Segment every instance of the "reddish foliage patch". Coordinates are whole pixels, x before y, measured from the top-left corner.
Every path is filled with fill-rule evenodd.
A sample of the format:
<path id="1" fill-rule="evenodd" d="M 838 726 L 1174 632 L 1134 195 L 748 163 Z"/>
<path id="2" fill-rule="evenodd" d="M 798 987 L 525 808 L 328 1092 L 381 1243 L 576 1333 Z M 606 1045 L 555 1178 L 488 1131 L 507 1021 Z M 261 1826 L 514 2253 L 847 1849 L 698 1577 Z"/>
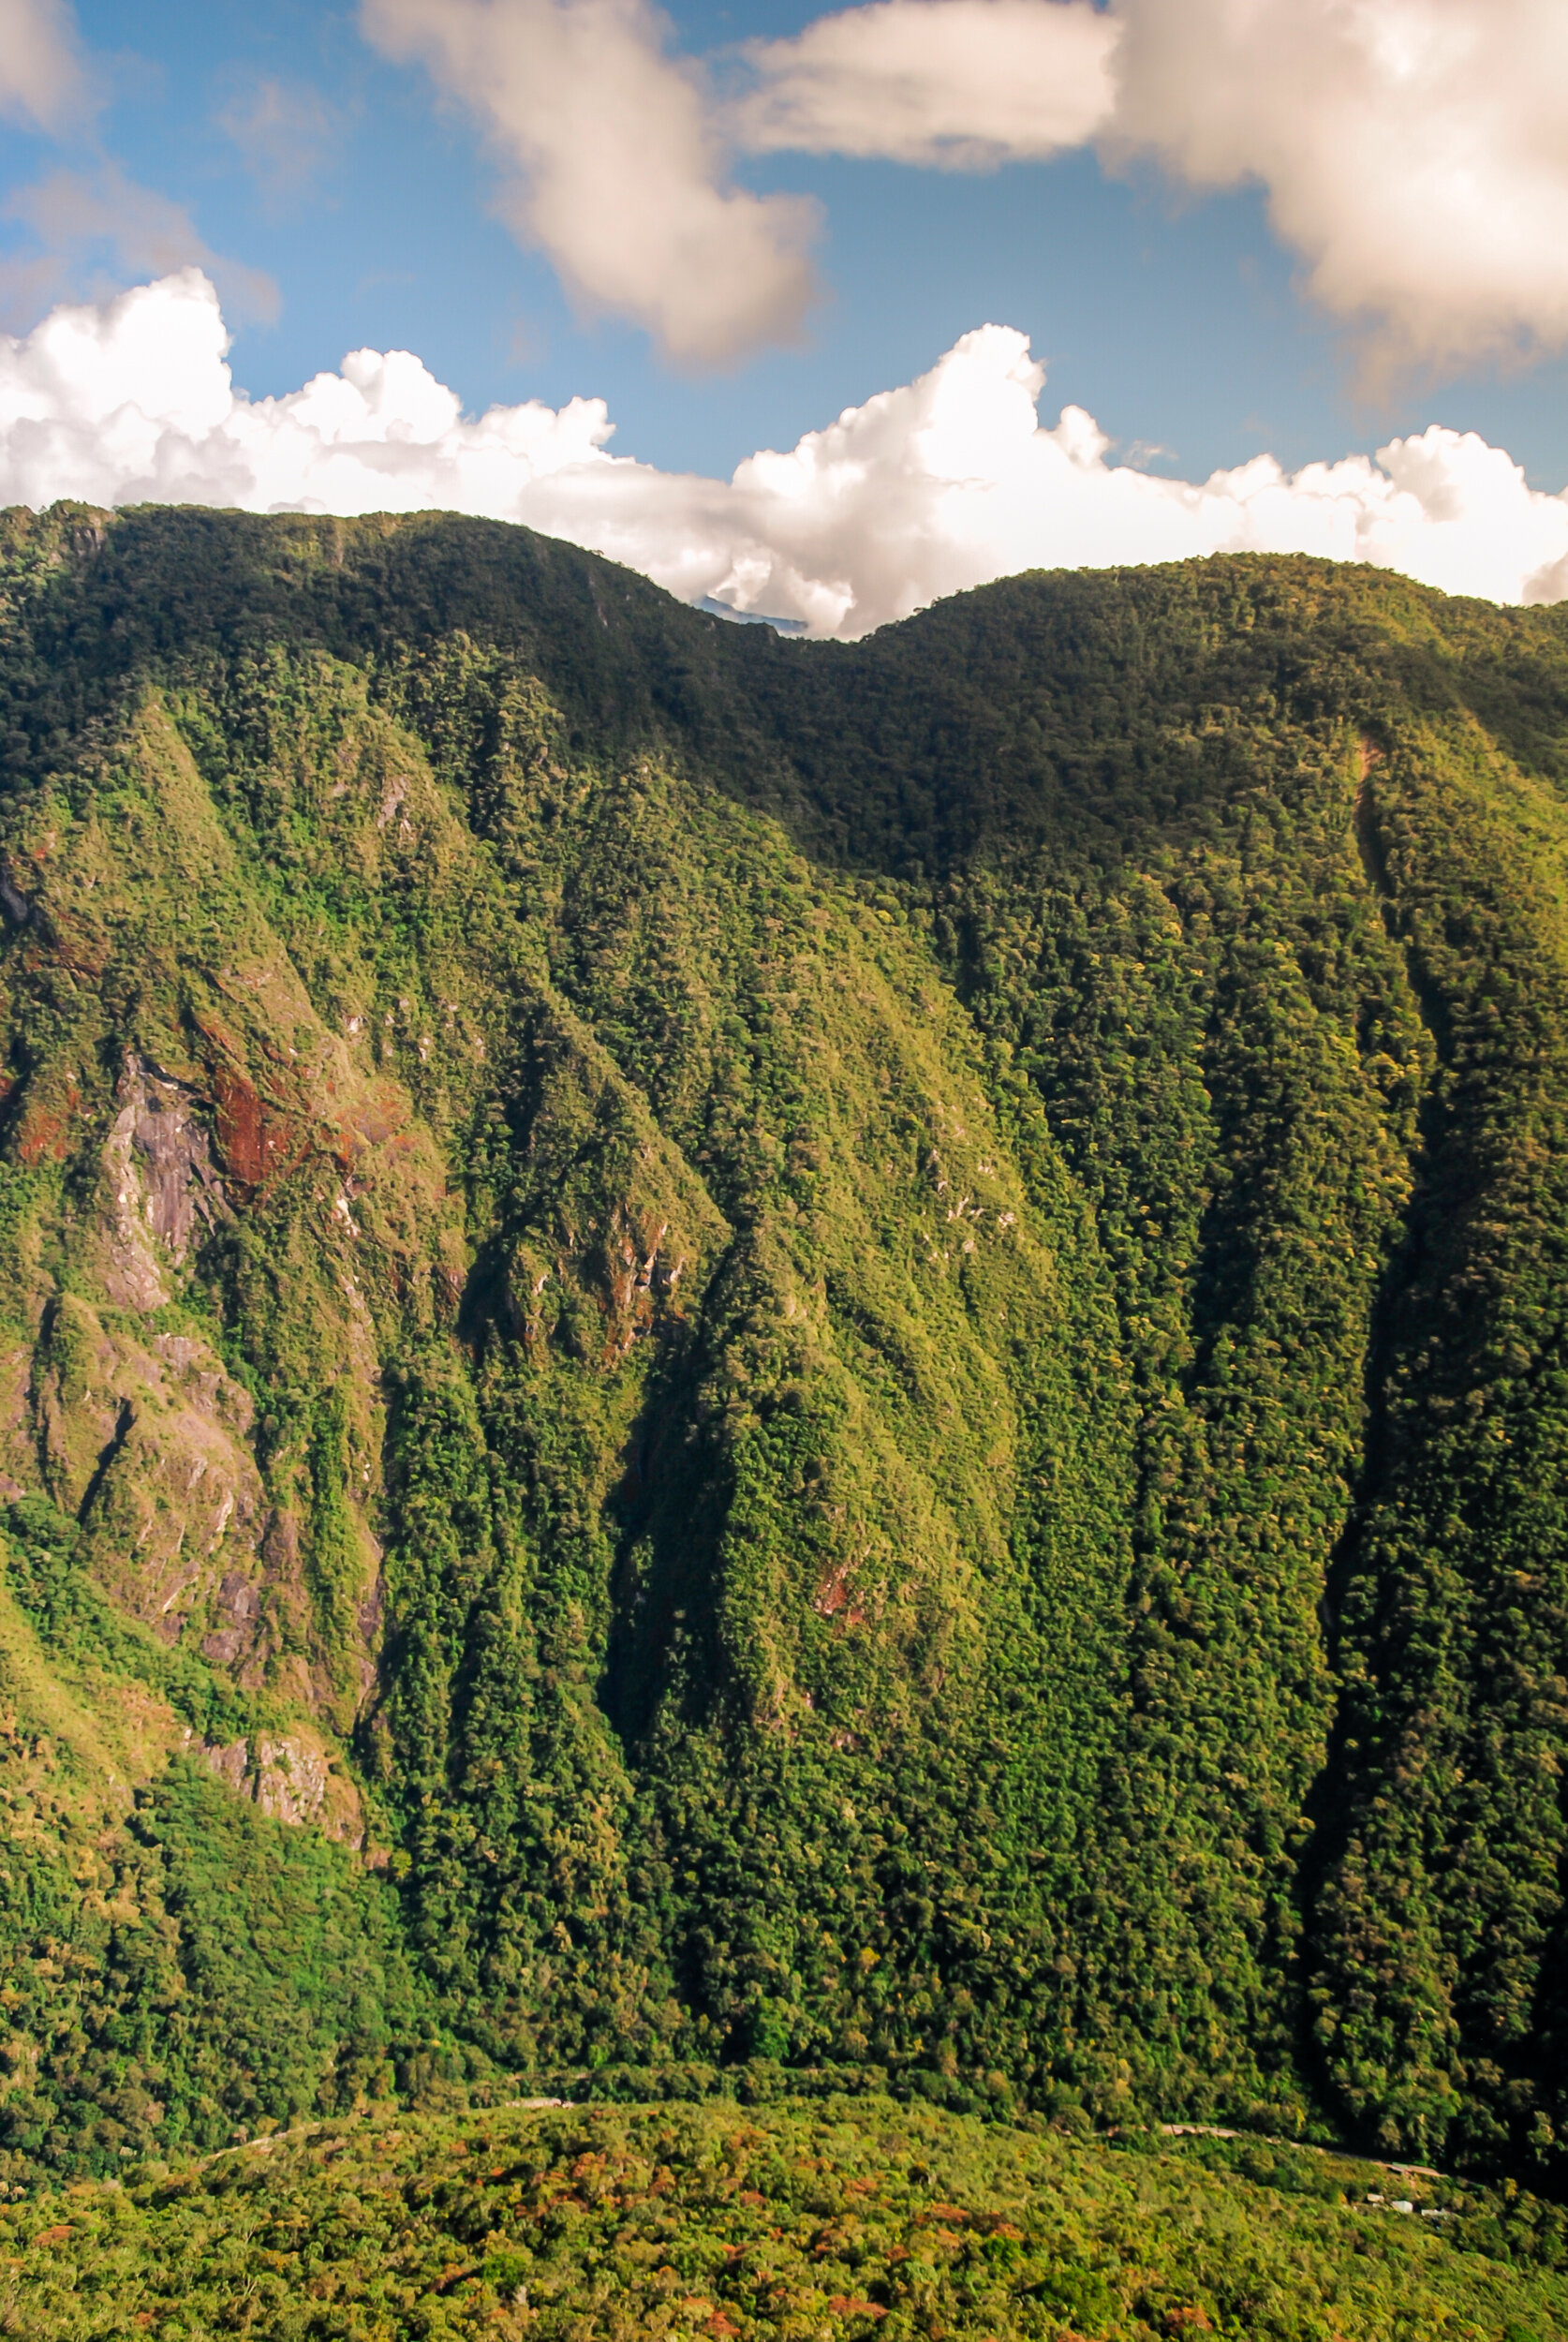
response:
<path id="1" fill-rule="evenodd" d="M 407 1152 L 415 1143 L 406 1128 L 408 1119 L 408 1103 L 402 1093 L 389 1084 L 379 1084 L 367 1090 L 344 1116 L 330 1137 L 330 1150 L 341 1170 L 348 1174 L 365 1151 L 390 1144 L 395 1152 Z"/>
<path id="2" fill-rule="evenodd" d="M 247 1184 L 259 1184 L 264 1169 L 262 1103 L 253 1086 L 244 1077 L 220 1069 L 214 1078 L 217 1107 L 217 1136 L 220 1152 L 227 1169 Z"/>
<path id="3" fill-rule="evenodd" d="M 216 1137 L 223 1166 L 236 1178 L 250 1187 L 261 1187 L 298 1162 L 304 1151 L 304 1138 L 295 1119 L 269 1105 L 244 1075 L 223 1067 L 214 1070 L 213 1083 L 216 1106 Z"/>
<path id="4" fill-rule="evenodd" d="M 64 1160 L 67 1152 L 62 1124 L 59 1118 L 42 1110 L 28 1117 L 19 1139 L 17 1149 L 18 1160 L 29 1168 L 48 1157 L 57 1162 Z"/>
<path id="5" fill-rule="evenodd" d="M 857 1626 L 865 1623 L 865 1613 L 863 1606 L 852 1598 L 850 1581 L 852 1566 L 849 1561 L 838 1561 L 826 1570 L 814 1595 L 814 1608 L 820 1616 L 836 1621 L 843 1629 Z"/>
<path id="6" fill-rule="evenodd" d="M 102 977 L 109 965 L 111 955 L 109 941 L 101 933 L 56 916 L 50 918 L 49 926 L 56 961 L 71 972 L 96 982 Z"/>
<path id="7" fill-rule="evenodd" d="M 69 1150 L 67 1124 L 78 1115 L 81 1095 L 74 1083 L 67 1083 L 62 1107 L 58 1111 L 36 1102 L 23 1103 L 16 1145 L 17 1159 L 29 1168 L 46 1160 L 64 1162 Z"/>

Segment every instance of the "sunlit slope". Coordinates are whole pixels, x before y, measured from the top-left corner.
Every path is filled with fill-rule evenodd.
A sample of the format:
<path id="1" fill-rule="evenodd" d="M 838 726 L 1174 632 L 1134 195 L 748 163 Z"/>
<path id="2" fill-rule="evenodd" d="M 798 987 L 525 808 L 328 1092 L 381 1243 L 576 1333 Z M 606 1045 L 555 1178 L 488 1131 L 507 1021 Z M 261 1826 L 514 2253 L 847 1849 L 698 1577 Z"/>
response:
<path id="1" fill-rule="evenodd" d="M 1523 2196 L 1506 2205 L 1437 2180 L 1255 2142 L 1073 2139 L 894 2104 L 876 2096 L 828 2101 L 500 2110 L 463 2118 L 308 2126 L 188 2165 L 129 2165 L 126 2184 L 91 2184 L 0 2207 L 13 2324 L 40 2338 L 245 2330 L 279 2336 L 530 2335 L 555 2342 L 624 2342 L 651 2334 L 757 2342 L 806 2332 L 833 2342 L 943 2334 L 986 2342 L 1118 2342 L 1223 2333 L 1260 2342 L 1398 2342 L 1442 2334 L 1461 2342 L 1545 2342 L 1568 2321 L 1561 2211 Z"/>
<path id="2" fill-rule="evenodd" d="M 489 525 L 65 512 L 11 526 L 7 588 L 5 1456 L 17 1548 L 17 1698 L 76 1714 L 94 1668 L 151 1702 L 97 1862 L 149 1831 L 130 1799 L 185 1801 L 111 1941 L 93 1878 L 42 1913 L 31 1855 L 12 1866 L 11 1944 L 77 1940 L 93 1984 L 70 2004 L 88 2053 L 28 2064 L 28 2152 L 140 2150 L 167 2125 L 220 2144 L 229 2122 L 435 2076 L 755 2060 L 915 2076 L 939 2093 L 1340 2126 L 1424 2155 L 1553 2158 L 1558 2096 L 1565 1566 L 1559 1503 L 1564 810 L 1568 638 L 1554 613 L 1500 614 L 1326 564 L 1260 560 L 1003 584 L 847 649 L 723 628 L 589 556 Z M 368 1934 L 358 2064 L 176 2089 L 189 2048 L 171 2004 L 131 2033 L 121 1944 L 155 1926 L 172 1974 L 191 1974 L 207 1909 L 197 1787 L 267 1863 L 337 1863 Z M 132 1732 L 126 1691 L 96 1754 L 67 1733 L 18 1763 L 18 1795 L 67 1829 Z"/>

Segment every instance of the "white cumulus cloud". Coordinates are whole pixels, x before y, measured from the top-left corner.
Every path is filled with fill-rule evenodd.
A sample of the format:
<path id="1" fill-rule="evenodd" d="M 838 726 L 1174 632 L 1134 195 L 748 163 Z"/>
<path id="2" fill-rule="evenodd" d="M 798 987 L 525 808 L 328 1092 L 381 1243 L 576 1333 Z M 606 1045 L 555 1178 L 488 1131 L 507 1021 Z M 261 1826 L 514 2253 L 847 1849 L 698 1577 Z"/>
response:
<path id="1" fill-rule="evenodd" d="M 688 600 L 712 594 L 737 608 L 804 620 L 815 633 L 854 636 L 950 593 L 1027 568 L 1143 563 L 1230 550 L 1301 551 L 1388 566 L 1446 589 L 1514 602 L 1568 598 L 1568 497 L 1532 491 L 1511 457 L 1474 436 L 1435 426 L 1379 450 L 1288 474 L 1269 456 L 1188 484 L 1107 463 L 1108 444 L 1087 413 L 1070 406 L 1049 428 L 1037 416 L 1045 376 L 1018 332 L 990 324 L 965 335 L 926 375 L 847 410 L 788 452 L 759 451 L 725 481 L 665 472 L 608 452 L 613 428 L 602 400 L 497 407 L 473 420 L 413 354 L 361 350 L 288 396 L 252 401 L 232 386 L 218 296 L 200 272 L 188 269 L 101 304 L 59 307 L 26 337 L 0 336 L 0 503 L 170 501 L 345 513 L 447 509 L 525 523 L 626 561 Z"/>
<path id="2" fill-rule="evenodd" d="M 469 106 L 510 169 L 502 212 L 523 239 L 545 250 L 569 290 L 586 310 L 612 312 L 644 326 L 668 356 L 686 365 L 726 363 L 762 343 L 791 338 L 814 289 L 806 248 L 816 226 L 816 207 L 797 197 L 757 195 L 725 183 L 723 152 L 701 79 L 666 53 L 664 21 L 647 0 L 362 0 L 361 22 L 367 37 L 391 58 L 422 61 L 440 88 Z"/>
<path id="3" fill-rule="evenodd" d="M 1568 0 L 881 0 L 820 15 L 792 38 L 752 40 L 717 60 L 719 81 L 669 52 L 667 23 L 651 0 L 361 0 L 363 29 L 385 54 L 425 63 L 440 89 L 469 106 L 510 170 L 502 208 L 521 236 L 544 249 L 580 303 L 639 321 L 682 363 L 722 363 L 793 333 L 812 294 L 809 205 L 737 187 L 726 174 L 730 150 L 833 152 L 954 168 L 984 168 L 1095 142 L 1112 167 L 1152 156 L 1179 183 L 1201 189 L 1262 185 L 1277 233 L 1306 260 L 1309 289 L 1331 312 L 1367 328 L 1374 364 L 1456 364 L 1568 343 Z"/>
<path id="4" fill-rule="evenodd" d="M 747 45 L 752 86 L 732 108 L 729 125 L 740 143 L 967 167 L 1031 159 L 1094 140 L 1113 165 L 1152 156 L 1178 181 L 1198 188 L 1264 185 L 1276 231 L 1307 260 L 1309 290 L 1330 311 L 1372 328 L 1378 362 L 1452 363 L 1568 341 L 1568 7 L 1563 0 L 1116 0 L 1102 12 L 1089 0 L 882 0 L 818 18 L 794 38 Z"/>
<path id="5" fill-rule="evenodd" d="M 61 305 L 24 337 L 0 336 L 0 501 L 41 507 L 64 496 L 103 504 L 166 501 L 359 513 L 442 503 L 462 511 L 509 512 L 530 481 L 557 465 L 590 463 L 611 429 L 601 402 L 574 401 L 559 412 L 532 402 L 464 423 L 458 400 L 410 353 L 358 351 L 287 397 L 251 401 L 234 388 L 226 358 L 229 338 L 214 289 L 200 269 L 188 268 L 98 304 Z"/>
<path id="6" fill-rule="evenodd" d="M 795 38 L 748 43 L 744 53 L 754 85 L 733 109 L 731 126 L 739 142 L 756 151 L 782 149 L 887 157 L 911 163 L 970 169 L 1010 159 L 1034 159 L 1086 141 L 1105 124 L 1116 97 L 1110 65 L 1120 27 L 1086 0 L 877 0 L 875 4 L 816 19 Z"/>
<path id="7" fill-rule="evenodd" d="M 1190 185 L 1221 187 L 1250 180 L 1267 186 L 1273 226 L 1309 262 L 1309 289 L 1331 311 L 1381 324 L 1390 358 L 1456 363 L 1531 340 L 1548 347 L 1568 341 L 1568 5 L 1550 0 L 1115 0 L 1123 33 L 1116 56 L 1119 89 L 1109 138 L 1124 153 L 1152 152 Z"/>

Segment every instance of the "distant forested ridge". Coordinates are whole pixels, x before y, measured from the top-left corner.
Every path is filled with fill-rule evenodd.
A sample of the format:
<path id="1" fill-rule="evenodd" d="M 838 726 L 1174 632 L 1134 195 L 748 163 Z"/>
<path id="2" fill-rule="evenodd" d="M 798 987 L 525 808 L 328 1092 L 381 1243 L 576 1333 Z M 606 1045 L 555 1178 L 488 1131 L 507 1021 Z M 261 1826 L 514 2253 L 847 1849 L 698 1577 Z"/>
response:
<path id="1" fill-rule="evenodd" d="M 1269 556 L 1008 580 L 851 645 L 792 643 L 690 612 L 614 564 L 519 529 L 436 515 L 362 521 L 65 507 L 0 520 L 0 2176 L 221 2144 L 259 2123 L 451 2091 L 698 2097 L 724 2087 L 880 2091 L 1082 2121 L 1224 2120 L 1561 2186 L 1568 2176 L 1568 613 L 1460 602 L 1367 569 Z"/>

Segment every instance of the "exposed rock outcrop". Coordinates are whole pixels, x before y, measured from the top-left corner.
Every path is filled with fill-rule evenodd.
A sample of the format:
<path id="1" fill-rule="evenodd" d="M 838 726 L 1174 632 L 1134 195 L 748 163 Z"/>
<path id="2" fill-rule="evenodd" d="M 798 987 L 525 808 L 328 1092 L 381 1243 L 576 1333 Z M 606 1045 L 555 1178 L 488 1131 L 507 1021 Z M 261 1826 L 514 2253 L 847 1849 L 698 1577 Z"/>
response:
<path id="1" fill-rule="evenodd" d="M 226 1210 L 221 1181 L 212 1161 L 210 1140 L 192 1090 L 128 1051 L 115 1096 L 118 1109 L 102 1154 L 105 1184 L 103 1284 L 106 1297 L 117 1307 L 151 1312 L 170 1298 L 156 1244 L 175 1265 L 184 1263 L 199 1225 L 210 1225 Z"/>
<path id="2" fill-rule="evenodd" d="M 115 1332 L 87 1300 L 67 1293 L 51 1304 L 34 1362 L 30 1399 L 36 1451 L 44 1485 L 60 1507 L 81 1520 L 87 1562 L 105 1589 L 167 1640 L 175 1640 L 192 1615 L 214 1607 L 220 1614 L 219 1631 L 241 1629 L 229 1665 L 255 1646 L 262 1626 L 260 1598 L 240 1600 L 239 1586 L 261 1580 L 260 1543 L 266 1514 L 260 1477 L 246 1440 L 254 1417 L 251 1401 L 204 1341 L 193 1334 L 158 1334 L 143 1344 Z"/>
<path id="3" fill-rule="evenodd" d="M 238 1795 L 251 1801 L 271 1818 L 292 1827 L 316 1826 L 329 1837 L 358 1848 L 363 1845 L 365 1831 L 363 1810 L 354 1784 L 334 1766 L 325 1743 L 306 1730 L 288 1733 L 262 1733 L 227 1744 L 193 1743 L 213 1772 Z"/>

